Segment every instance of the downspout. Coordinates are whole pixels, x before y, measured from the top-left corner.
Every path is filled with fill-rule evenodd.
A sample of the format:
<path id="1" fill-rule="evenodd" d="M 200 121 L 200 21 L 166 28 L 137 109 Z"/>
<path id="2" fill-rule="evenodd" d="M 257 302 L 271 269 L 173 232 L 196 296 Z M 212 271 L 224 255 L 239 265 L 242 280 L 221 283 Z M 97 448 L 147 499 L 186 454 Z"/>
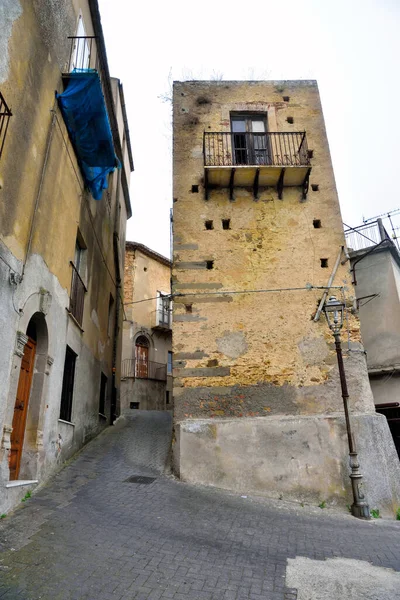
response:
<path id="1" fill-rule="evenodd" d="M 112 391 L 111 414 L 111 425 L 117 416 L 117 399 L 116 376 L 118 345 L 120 312 L 121 290 L 121 275 L 119 255 L 119 225 L 120 215 L 119 206 L 120 180 L 119 173 L 118 171 L 116 195 L 115 217 L 113 237 L 113 249 L 116 277 L 116 291 L 115 316 L 113 338 L 112 365 Z"/>

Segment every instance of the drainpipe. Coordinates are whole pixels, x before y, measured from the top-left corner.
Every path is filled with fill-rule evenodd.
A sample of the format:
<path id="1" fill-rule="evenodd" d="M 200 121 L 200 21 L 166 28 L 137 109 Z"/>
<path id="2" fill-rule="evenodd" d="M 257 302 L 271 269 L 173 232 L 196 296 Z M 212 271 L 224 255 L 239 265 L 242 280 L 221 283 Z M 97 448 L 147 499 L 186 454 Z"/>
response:
<path id="1" fill-rule="evenodd" d="M 121 283 L 121 275 L 119 255 L 119 224 L 120 216 L 119 205 L 120 183 L 120 175 L 118 170 L 117 182 L 115 216 L 113 238 L 113 249 L 116 277 L 116 285 L 115 316 L 113 338 L 112 365 L 112 390 L 111 413 L 111 423 L 112 425 L 116 417 L 117 405 L 116 372 L 117 364 L 118 342 L 119 331 L 120 307 Z"/>

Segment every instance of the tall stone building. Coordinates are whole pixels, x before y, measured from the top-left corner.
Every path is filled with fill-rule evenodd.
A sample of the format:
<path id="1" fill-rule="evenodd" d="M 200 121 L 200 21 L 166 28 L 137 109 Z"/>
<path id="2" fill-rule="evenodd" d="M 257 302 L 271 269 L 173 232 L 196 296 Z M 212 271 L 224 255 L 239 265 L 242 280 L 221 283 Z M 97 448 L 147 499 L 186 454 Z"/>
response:
<path id="1" fill-rule="evenodd" d="M 122 318 L 121 302 L 126 223 L 131 214 L 128 186 L 130 173 L 133 167 L 122 86 L 118 79 L 110 78 L 97 0 L 68 0 L 64 2 L 17 0 L 2 0 L 0 13 L 7 18 L 0 20 L 0 319 L 1 341 L 0 366 L 0 512 L 5 512 L 37 483 L 42 483 L 63 462 L 114 419 L 119 403 Z"/>
<path id="2" fill-rule="evenodd" d="M 123 333 L 121 400 L 121 414 L 129 414 L 133 409 L 150 410 L 172 410 L 172 347 L 170 283 L 171 273 L 171 261 L 142 244 L 128 241 L 126 243 L 124 288 L 125 316 Z"/>
<path id="3" fill-rule="evenodd" d="M 353 306 L 354 294 L 344 249 L 345 243 L 336 187 L 316 81 L 224 82 L 189 82 L 174 83 L 174 240 L 173 283 L 174 419 L 175 423 L 174 466 L 182 479 L 242 491 L 251 491 L 290 499 L 347 503 L 351 499 L 346 432 L 333 338 L 324 318 L 313 320 L 330 275 L 334 274 L 331 293 L 344 297 L 349 308 Z M 390 513 L 400 499 L 398 462 L 385 419 L 375 411 L 357 319 L 349 309 L 343 336 L 345 344 L 345 363 L 350 391 L 353 426 L 370 504 Z"/>

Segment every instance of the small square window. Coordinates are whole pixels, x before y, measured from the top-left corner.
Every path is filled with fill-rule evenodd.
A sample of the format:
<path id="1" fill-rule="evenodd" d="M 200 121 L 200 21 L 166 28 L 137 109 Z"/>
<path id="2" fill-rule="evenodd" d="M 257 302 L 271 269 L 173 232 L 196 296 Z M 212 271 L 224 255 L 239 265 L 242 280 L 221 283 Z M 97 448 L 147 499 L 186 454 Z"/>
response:
<path id="1" fill-rule="evenodd" d="M 192 188 L 191 189 L 192 193 L 198 193 L 199 191 L 199 186 L 197 185 L 192 185 Z"/>
<path id="2" fill-rule="evenodd" d="M 314 219 L 313 222 L 313 227 L 316 228 L 321 228 L 321 220 L 317 219 Z"/>
<path id="3" fill-rule="evenodd" d="M 286 119 L 289 124 L 293 124 L 294 122 L 294 118 L 292 116 L 288 116 L 290 117 L 286 117 L 288 118 Z"/>
<path id="4" fill-rule="evenodd" d="M 188 313 L 192 313 L 192 306 L 194 305 L 190 304 L 186 304 L 185 307 L 185 312 Z"/>
<path id="5" fill-rule="evenodd" d="M 230 228 L 230 219 L 222 219 L 222 228 L 225 230 L 229 230 Z"/>
<path id="6" fill-rule="evenodd" d="M 206 261 L 206 266 L 207 270 L 210 270 L 214 268 L 214 261 L 210 260 L 208 261 Z"/>
<path id="7" fill-rule="evenodd" d="M 211 220 L 206 220 L 205 223 L 205 229 L 208 230 L 212 230 L 214 228 L 213 225 L 213 221 Z"/>
<path id="8" fill-rule="evenodd" d="M 312 191 L 319 191 L 319 185 L 317 184 L 311 184 Z"/>
<path id="9" fill-rule="evenodd" d="M 321 268 L 328 268 L 328 258 L 321 258 L 320 261 L 321 264 Z"/>

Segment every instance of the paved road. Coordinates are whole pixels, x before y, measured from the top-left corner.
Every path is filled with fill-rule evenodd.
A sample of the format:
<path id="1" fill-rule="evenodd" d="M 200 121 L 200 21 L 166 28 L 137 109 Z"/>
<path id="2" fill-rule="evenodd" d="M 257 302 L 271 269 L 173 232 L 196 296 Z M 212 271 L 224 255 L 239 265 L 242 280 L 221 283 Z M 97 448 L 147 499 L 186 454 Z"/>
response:
<path id="1" fill-rule="evenodd" d="M 337 590 L 328 596 L 297 593 L 304 567 L 296 568 L 296 562 L 306 557 L 326 570 L 336 557 L 372 562 L 393 586 L 400 574 L 381 569 L 385 567 L 400 571 L 400 522 L 381 520 L 367 523 L 330 511 L 235 495 L 228 492 L 185 484 L 163 474 L 170 446 L 171 422 L 169 414 L 138 411 L 135 416 L 110 428 L 90 444 L 44 488 L 0 523 L 0 599 L 31 600 L 159 600 L 291 600 L 303 598 L 343 598 Z M 135 475 L 155 477 L 154 482 L 147 484 L 125 481 Z M 332 570 L 340 575 L 339 565 Z"/>

